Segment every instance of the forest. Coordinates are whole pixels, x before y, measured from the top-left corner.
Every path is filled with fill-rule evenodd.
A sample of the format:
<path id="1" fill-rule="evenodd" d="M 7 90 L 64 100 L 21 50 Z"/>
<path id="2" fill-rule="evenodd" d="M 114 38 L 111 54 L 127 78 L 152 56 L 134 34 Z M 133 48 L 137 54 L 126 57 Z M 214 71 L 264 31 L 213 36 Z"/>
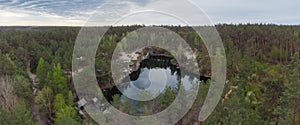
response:
<path id="1" fill-rule="evenodd" d="M 226 83 L 221 99 L 213 113 L 203 122 L 198 122 L 198 115 L 207 93 L 210 85 L 210 80 L 205 80 L 203 84 L 199 84 L 198 96 L 189 112 L 176 124 L 181 125 L 300 125 L 300 26 L 277 25 L 267 24 L 243 24 L 239 25 L 227 24 L 220 24 L 215 26 L 221 37 L 225 48 L 227 63 Z M 77 102 L 81 100 L 76 95 L 72 77 L 72 60 L 73 50 L 80 27 L 0 27 L 0 124 L 7 125 L 79 125 L 98 124 L 84 112 Z M 137 29 L 144 27 L 144 25 L 126 26 L 110 27 L 109 31 L 105 34 L 98 48 L 96 56 L 96 64 L 98 83 L 102 90 L 113 90 L 113 80 L 111 74 L 111 56 L 118 43 L 129 33 Z M 121 96 L 117 94 L 112 95 L 108 93 L 107 98 L 113 106 L 126 113 L 137 115 L 147 115 L 158 112 L 167 107 L 175 99 L 177 92 L 176 88 L 168 87 L 162 95 L 146 104 L 142 102 L 133 105 L 131 100 L 120 101 Z M 160 26 L 179 34 L 192 47 L 196 54 L 201 74 L 208 78 L 211 74 L 211 68 L 210 61 L 207 50 L 200 36 L 198 36 L 192 28 L 187 26 Z M 154 62 L 146 62 L 139 68 L 150 69 L 158 65 L 168 67 L 163 64 Z M 143 107 L 143 112 L 133 108 L 135 107 Z M 170 66 L 171 76 L 176 70 Z M 122 118 L 114 118 L 114 120 L 122 120 Z"/>

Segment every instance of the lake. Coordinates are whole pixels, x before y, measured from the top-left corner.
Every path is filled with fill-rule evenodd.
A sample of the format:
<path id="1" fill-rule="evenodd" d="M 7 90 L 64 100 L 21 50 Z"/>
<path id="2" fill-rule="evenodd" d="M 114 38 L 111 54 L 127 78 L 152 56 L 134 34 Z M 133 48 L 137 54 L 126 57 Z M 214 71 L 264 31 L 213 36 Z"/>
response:
<path id="1" fill-rule="evenodd" d="M 122 84 L 115 86 L 111 89 L 104 89 L 102 90 L 106 98 L 111 104 L 115 101 L 113 97 L 116 95 L 120 95 L 119 101 L 124 105 L 126 101 L 130 101 L 130 106 L 129 114 L 141 115 L 144 111 L 139 108 L 139 103 L 143 103 L 143 104 L 147 103 L 154 102 L 158 101 L 159 96 L 164 94 L 168 88 L 173 90 L 176 94 L 180 86 L 186 90 L 190 90 L 194 86 L 200 84 L 200 79 L 203 78 L 206 80 L 209 78 L 204 77 L 189 75 L 181 76 L 180 68 L 172 63 L 170 58 L 158 58 L 150 57 L 150 58 L 143 60 L 140 64 L 139 68 L 135 71 L 131 72 L 130 75 L 123 80 Z M 153 99 L 150 99 L 146 101 L 140 101 L 137 99 L 139 95 L 138 95 L 135 90 L 138 89 L 147 93 L 150 94 Z M 131 110 L 139 110 L 137 112 Z"/>

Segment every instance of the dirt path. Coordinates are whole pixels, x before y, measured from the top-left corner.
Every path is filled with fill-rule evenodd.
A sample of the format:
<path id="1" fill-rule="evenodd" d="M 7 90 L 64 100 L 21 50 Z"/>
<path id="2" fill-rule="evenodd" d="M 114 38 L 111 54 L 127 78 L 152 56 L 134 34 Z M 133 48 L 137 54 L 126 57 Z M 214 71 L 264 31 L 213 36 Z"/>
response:
<path id="1" fill-rule="evenodd" d="M 47 125 L 47 121 L 48 121 L 46 116 L 42 115 L 39 110 L 39 107 L 35 104 L 34 100 L 32 100 L 31 105 L 32 111 L 34 115 L 36 120 L 37 120 L 38 124 L 39 125 Z M 28 61 L 26 69 L 27 69 L 27 72 L 34 86 L 38 85 L 37 84 L 35 81 L 36 75 L 31 72 L 30 69 L 30 61 Z M 36 89 L 38 88 L 33 88 L 36 90 L 33 90 L 37 92 L 40 91 Z"/>
<path id="2" fill-rule="evenodd" d="M 36 75 L 31 72 L 30 67 L 30 61 L 28 61 L 27 64 L 26 69 L 28 74 L 34 85 L 36 85 L 35 81 Z"/>
<path id="3" fill-rule="evenodd" d="M 47 118 L 44 116 L 40 114 L 38 106 L 33 102 L 32 101 L 31 106 L 32 110 L 36 120 L 38 121 L 38 125 L 47 125 Z"/>

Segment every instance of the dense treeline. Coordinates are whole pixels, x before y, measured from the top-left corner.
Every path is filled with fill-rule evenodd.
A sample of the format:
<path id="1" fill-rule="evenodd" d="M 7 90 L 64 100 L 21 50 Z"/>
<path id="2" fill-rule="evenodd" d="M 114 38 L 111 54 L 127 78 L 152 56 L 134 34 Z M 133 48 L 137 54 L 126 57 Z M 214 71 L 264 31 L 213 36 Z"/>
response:
<path id="1" fill-rule="evenodd" d="M 254 25 L 216 25 L 217 28 L 223 41 L 227 58 L 227 80 L 223 96 L 213 114 L 205 121 L 200 124 L 290 124 L 295 125 L 300 124 L 300 63 L 299 59 L 300 45 L 300 26 Z M 81 117 L 75 107 L 77 99 L 73 86 L 71 76 L 73 46 L 80 28 L 56 27 L 44 27 L 24 31 L 18 30 L 0 31 L 0 122 L 10 124 L 26 124 L 31 125 L 37 122 L 30 107 L 34 104 L 38 105 L 39 111 L 48 119 L 47 122 L 54 124 L 86 124 L 91 119 Z M 108 31 L 98 49 L 96 60 L 96 68 L 102 70 L 96 74 L 100 77 L 99 82 L 100 86 L 104 86 L 112 83 L 110 68 L 111 55 L 118 42 L 130 32 L 145 26 L 131 26 L 113 27 Z M 172 26 L 162 26 L 177 33 L 190 44 L 190 45 L 196 52 L 198 61 L 202 74 L 210 75 L 210 63 L 206 48 L 202 42 L 200 37 L 189 27 Z M 193 124 L 197 123 L 198 115 L 209 87 L 209 82 L 200 85 L 198 97 L 190 111 L 178 124 Z M 162 109 L 166 107 L 175 95 L 171 89 L 159 98 L 163 104 Z M 119 102 L 113 102 L 114 106 L 118 107 L 122 107 Z M 32 76 L 31 72 L 37 76 L 31 81 Z"/>

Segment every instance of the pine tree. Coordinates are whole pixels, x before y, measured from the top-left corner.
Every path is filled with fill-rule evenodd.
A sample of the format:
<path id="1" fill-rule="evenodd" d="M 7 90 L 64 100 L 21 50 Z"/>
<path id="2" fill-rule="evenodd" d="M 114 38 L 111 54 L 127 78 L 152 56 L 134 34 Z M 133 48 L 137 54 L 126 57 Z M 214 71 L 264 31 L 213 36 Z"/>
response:
<path id="1" fill-rule="evenodd" d="M 56 64 L 58 65 L 54 65 L 53 70 L 50 72 L 48 74 L 47 80 L 50 85 L 53 89 L 54 95 L 59 94 L 68 95 L 68 92 L 67 81 L 63 73 L 63 69 L 62 71 L 60 64 Z"/>
<path id="2" fill-rule="evenodd" d="M 288 66 L 288 77 L 289 83 L 285 84 L 286 90 L 285 88 L 284 95 L 281 99 L 282 103 L 281 111 L 285 114 L 281 118 L 281 123 L 283 123 L 295 125 L 300 124 L 300 113 L 299 115 L 300 109 L 300 62 L 298 53 L 296 53 L 292 58 L 292 59 L 289 65 Z"/>
<path id="3" fill-rule="evenodd" d="M 36 77 L 38 82 L 39 80 L 39 87 L 42 88 L 43 88 L 43 87 L 46 83 L 46 81 L 47 75 L 50 69 L 50 65 L 42 58 L 40 58 L 38 64 L 36 71 Z"/>
<path id="4" fill-rule="evenodd" d="M 56 125 L 77 125 L 79 124 L 77 120 L 76 119 L 77 114 L 75 109 L 71 106 L 66 104 L 65 100 L 62 94 L 57 94 L 55 97 L 53 104 L 55 114 L 55 118 L 54 120 Z"/>
<path id="5" fill-rule="evenodd" d="M 16 107 L 13 113 L 13 114 L 15 118 L 13 121 L 14 121 L 14 124 L 19 125 L 33 125 L 37 124 L 33 121 L 33 115 L 31 111 L 31 108 L 22 101 L 19 101 L 19 103 Z"/>
<path id="6" fill-rule="evenodd" d="M 13 80 L 15 92 L 18 96 L 23 98 L 26 99 L 32 99 L 32 94 L 33 92 L 31 88 L 31 85 L 28 79 L 27 79 L 22 76 L 16 75 L 18 76 L 14 76 Z"/>

